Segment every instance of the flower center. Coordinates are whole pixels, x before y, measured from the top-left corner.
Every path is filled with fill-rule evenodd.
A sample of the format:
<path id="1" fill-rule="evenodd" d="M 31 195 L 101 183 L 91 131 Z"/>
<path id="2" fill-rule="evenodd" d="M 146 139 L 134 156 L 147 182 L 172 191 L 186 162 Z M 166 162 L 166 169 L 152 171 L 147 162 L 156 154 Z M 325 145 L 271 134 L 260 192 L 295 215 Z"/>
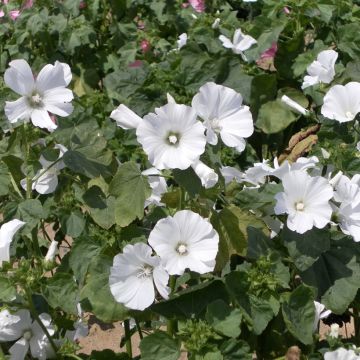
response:
<path id="1" fill-rule="evenodd" d="M 170 135 L 168 138 L 169 142 L 172 144 L 176 144 L 178 141 L 178 139 L 176 135 Z"/>
<path id="2" fill-rule="evenodd" d="M 179 144 L 180 138 L 180 134 L 178 133 L 173 132 L 169 132 L 166 138 L 167 143 L 172 146 L 178 146 Z"/>
<path id="3" fill-rule="evenodd" d="M 151 277 L 153 272 L 153 267 L 147 264 L 144 264 L 139 270 L 137 274 L 137 277 L 141 279 L 143 279 Z"/>
<path id="4" fill-rule="evenodd" d="M 30 339 L 31 339 L 33 335 L 31 330 L 26 330 L 23 334 L 23 336 L 26 341 L 30 341 Z"/>
<path id="5" fill-rule="evenodd" d="M 31 96 L 28 97 L 28 100 L 31 107 L 33 107 L 37 108 L 42 106 L 43 104 L 42 98 L 40 94 L 38 92 L 34 92 Z"/>
<path id="6" fill-rule="evenodd" d="M 179 244 L 178 245 L 178 246 L 176 250 L 177 251 L 179 255 L 186 255 L 188 253 L 187 246 L 185 244 L 181 243 Z"/>
<path id="7" fill-rule="evenodd" d="M 213 118 L 215 119 L 210 120 L 210 123 L 211 127 L 215 133 L 220 133 L 221 129 L 222 131 L 222 125 L 221 127 L 220 120 L 217 118 Z"/>
<path id="8" fill-rule="evenodd" d="M 301 201 L 299 203 L 298 201 L 295 205 L 296 210 L 299 211 L 303 211 L 305 207 L 304 203 Z"/>
<path id="9" fill-rule="evenodd" d="M 352 120 L 356 117 L 355 116 L 352 112 L 348 111 L 345 113 L 345 115 L 348 119 Z"/>

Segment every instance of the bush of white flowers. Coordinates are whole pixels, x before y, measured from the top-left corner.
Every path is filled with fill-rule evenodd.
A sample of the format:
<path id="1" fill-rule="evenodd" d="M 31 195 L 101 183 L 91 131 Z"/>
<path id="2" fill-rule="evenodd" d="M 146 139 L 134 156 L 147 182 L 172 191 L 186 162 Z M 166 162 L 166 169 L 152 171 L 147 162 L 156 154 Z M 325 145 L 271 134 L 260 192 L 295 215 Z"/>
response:
<path id="1" fill-rule="evenodd" d="M 360 360 L 360 46 L 360 0 L 177 0 L 173 1 L 63 0 L 2 0 L 0 10 L 0 360 L 53 359 L 191 360 L 290 359 L 287 354 L 296 345 L 299 359 Z M 82 348 L 82 339 L 89 334 L 88 316 L 104 323 L 123 322 L 124 333 L 119 354 L 99 343 L 100 350 Z M 141 340 L 135 357 L 134 334 Z"/>

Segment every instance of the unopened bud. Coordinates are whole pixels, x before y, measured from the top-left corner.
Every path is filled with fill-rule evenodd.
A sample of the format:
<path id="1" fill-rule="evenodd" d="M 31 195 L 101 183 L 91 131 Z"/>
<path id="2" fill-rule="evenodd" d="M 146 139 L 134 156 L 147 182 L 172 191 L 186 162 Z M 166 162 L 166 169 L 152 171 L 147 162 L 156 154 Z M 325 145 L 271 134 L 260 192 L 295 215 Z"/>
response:
<path id="1" fill-rule="evenodd" d="M 296 102 L 285 95 L 283 95 L 281 99 L 282 103 L 283 102 L 291 108 L 300 113 L 304 115 L 304 116 L 308 116 L 309 115 L 309 111 Z"/>

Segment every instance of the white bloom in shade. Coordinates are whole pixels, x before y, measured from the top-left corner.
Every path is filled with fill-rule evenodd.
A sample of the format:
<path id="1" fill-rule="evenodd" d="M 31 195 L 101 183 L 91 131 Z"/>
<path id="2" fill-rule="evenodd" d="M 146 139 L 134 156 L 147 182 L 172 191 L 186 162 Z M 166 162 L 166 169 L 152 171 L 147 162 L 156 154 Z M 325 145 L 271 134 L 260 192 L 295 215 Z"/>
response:
<path id="1" fill-rule="evenodd" d="M 313 332 L 316 332 L 318 329 L 318 325 L 320 320 L 323 319 L 327 317 L 331 314 L 331 311 L 325 309 L 325 305 L 322 304 L 318 302 L 314 301 L 315 309 L 315 316 L 313 326 Z"/>
<path id="2" fill-rule="evenodd" d="M 243 177 L 243 173 L 239 170 L 233 167 L 228 166 L 224 166 L 220 168 L 220 172 L 224 178 L 226 186 L 229 183 L 234 180 L 239 183 L 242 182 Z"/>
<path id="3" fill-rule="evenodd" d="M 338 348 L 336 351 L 328 352 L 327 351 L 324 355 L 324 360 L 360 360 L 360 356 L 356 354 L 353 350 L 348 350 L 344 348 Z"/>
<path id="4" fill-rule="evenodd" d="M 218 181 L 218 176 L 215 171 L 199 160 L 196 160 L 191 166 L 197 175 L 200 179 L 203 186 L 207 189 L 212 187 L 215 186 Z"/>
<path id="5" fill-rule="evenodd" d="M 6 85 L 21 96 L 18 100 L 10 102 L 7 101 L 5 107 L 5 113 L 8 119 L 12 123 L 16 122 L 20 119 L 31 120 L 34 126 L 54 130 L 57 126 L 50 117 L 49 112 L 62 117 L 68 116 L 72 113 L 73 109 L 71 102 L 73 98 L 73 92 L 65 87 L 71 82 L 71 74 L 70 69 L 67 64 L 56 62 L 55 65 L 48 64 L 42 68 L 35 80 L 29 64 L 24 60 L 14 60 L 9 63 L 10 68 L 5 71 L 4 78 Z"/>
<path id="6" fill-rule="evenodd" d="M 188 37 L 186 33 L 182 33 L 178 38 L 177 43 L 179 51 L 183 46 L 187 45 L 186 44 L 188 39 Z"/>
<path id="7" fill-rule="evenodd" d="M 189 106 L 173 103 L 169 103 L 159 108 L 156 108 L 154 113 L 146 115 L 136 131 L 138 141 L 142 146 L 153 166 L 161 170 L 178 168 L 182 170 L 188 168 L 205 151 L 206 139 L 204 133 L 205 129 L 201 123 L 197 118 L 195 110 Z"/>
<path id="8" fill-rule="evenodd" d="M 333 50 L 324 50 L 319 53 L 316 60 L 311 63 L 307 68 L 308 75 L 304 77 L 304 81 L 302 85 L 302 89 L 312 86 L 316 84 L 321 83 L 329 84 L 334 79 L 335 73 L 335 63 L 338 57 L 338 53 Z"/>
<path id="9" fill-rule="evenodd" d="M 199 215 L 189 210 L 183 210 L 176 213 L 173 217 L 169 216 L 166 218 L 159 220 L 149 235 L 149 243 L 160 257 L 166 269 L 170 275 L 182 275 L 187 268 L 201 274 L 213 271 L 215 264 L 215 260 L 218 250 L 219 236 L 210 223 Z"/>
<path id="10" fill-rule="evenodd" d="M 342 203 L 338 209 L 338 213 L 339 223 L 340 228 L 344 234 L 352 236 L 356 242 L 360 242 L 360 194 L 358 193 L 355 199 L 351 202 L 346 202 Z"/>
<path id="11" fill-rule="evenodd" d="M 219 35 L 219 39 L 222 43 L 223 47 L 231 49 L 236 54 L 240 54 L 245 61 L 247 60 L 246 57 L 243 52 L 247 50 L 253 45 L 257 43 L 257 42 L 254 38 L 249 35 L 246 35 L 242 33 L 241 29 L 236 29 L 234 33 L 233 40 L 233 41 L 223 35 Z"/>
<path id="12" fill-rule="evenodd" d="M 329 336 L 333 338 L 338 338 L 339 334 L 339 324 L 335 323 L 334 323 L 332 325 L 331 323 L 330 329 Z"/>
<path id="13" fill-rule="evenodd" d="M 359 141 L 356 146 L 356 148 L 359 152 L 360 150 L 360 141 Z"/>
<path id="14" fill-rule="evenodd" d="M 116 121 L 117 126 L 127 130 L 128 129 L 136 129 L 143 119 L 123 104 L 120 104 L 116 109 L 111 112 L 110 118 L 111 118 Z"/>
<path id="15" fill-rule="evenodd" d="M 36 321 L 32 322 L 29 310 L 20 310 L 11 315 L 7 309 L 0 312 L 0 341 L 13 341 L 17 340 L 11 347 L 9 351 L 13 360 L 24 360 L 29 349 L 33 358 L 41 360 L 51 358 L 55 355 L 47 338 L 40 326 Z M 47 314 L 44 313 L 39 315 L 39 317 L 51 336 L 55 333 L 54 327 L 51 323 L 51 317 Z"/>
<path id="16" fill-rule="evenodd" d="M 285 95 L 284 94 L 281 98 L 281 101 L 296 111 L 300 113 L 305 116 L 309 115 L 309 111 L 296 102 Z"/>
<path id="17" fill-rule="evenodd" d="M 155 299 L 155 291 L 154 284 L 162 297 L 167 299 L 169 292 L 168 283 L 169 275 L 162 266 L 158 256 L 152 256 L 152 251 L 151 247 L 143 243 L 137 243 L 134 245 L 129 244 L 124 247 L 122 254 L 119 254 L 114 257 L 113 265 L 110 270 L 110 275 L 109 282 L 111 292 L 117 302 L 124 304 L 128 308 L 136 310 L 143 310 L 151 305 Z"/>
<path id="18" fill-rule="evenodd" d="M 349 204 L 353 203 L 356 198 L 360 195 L 360 175 L 358 174 L 354 175 L 351 179 L 345 175 L 340 171 L 328 182 L 333 185 L 335 191 L 334 194 L 334 199 L 336 202 Z"/>
<path id="19" fill-rule="evenodd" d="M 54 240 L 53 240 L 50 245 L 48 249 L 47 253 L 45 257 L 45 262 L 50 262 L 54 261 L 57 251 L 58 246 L 58 242 Z"/>
<path id="20" fill-rule="evenodd" d="M 10 246 L 12 241 L 15 234 L 19 229 L 25 225 L 25 222 L 21 221 L 17 219 L 13 219 L 13 220 L 3 224 L 0 229 L 0 267 L 2 266 L 2 262 L 6 261 L 7 263 L 10 259 Z"/>
<path id="21" fill-rule="evenodd" d="M 336 85 L 330 88 L 324 97 L 321 112 L 322 115 L 327 118 L 339 121 L 341 123 L 350 121 L 354 120 L 356 116 L 360 110 L 360 82 L 349 82 L 344 86 L 340 85 Z"/>
<path id="22" fill-rule="evenodd" d="M 315 227 L 322 228 L 326 226 L 330 221 L 332 210 L 329 201 L 333 195 L 333 191 L 327 180 L 321 177 L 312 177 L 302 170 L 296 170 L 285 175 L 281 180 L 285 191 L 274 195 L 277 202 L 275 209 L 275 214 L 288 213 L 287 225 L 290 230 L 295 231 L 301 234 Z"/>
<path id="23" fill-rule="evenodd" d="M 66 147 L 60 144 L 55 144 L 54 148 L 59 150 L 59 155 L 57 163 L 50 161 L 46 160 L 44 156 L 41 155 L 39 161 L 43 168 L 39 169 L 32 180 L 32 190 L 36 191 L 40 194 L 48 194 L 53 192 L 56 190 L 58 183 L 58 174 L 61 172 L 59 171 L 65 167 L 64 161 L 60 160 L 63 156 L 67 149 Z M 20 183 L 23 189 L 26 190 L 27 186 L 26 182 L 26 178 L 23 178 Z"/>
<path id="24" fill-rule="evenodd" d="M 161 203 L 161 198 L 164 193 L 166 193 L 167 189 L 167 184 L 164 178 L 164 177 L 158 175 L 161 175 L 160 171 L 155 168 L 151 168 L 142 172 L 142 175 L 148 176 L 148 181 L 150 186 L 152 190 L 152 192 L 151 196 L 147 199 L 145 201 L 144 207 L 146 207 L 151 204 L 153 204 L 157 206 L 162 206 L 165 204 Z"/>
<path id="25" fill-rule="evenodd" d="M 203 120 L 207 130 L 206 133 L 208 143 L 216 146 L 219 134 L 225 145 L 236 148 L 240 152 L 244 150 L 246 143 L 244 139 L 252 135 L 254 128 L 252 116 L 248 106 L 242 104 L 243 100 L 241 95 L 232 89 L 212 82 L 208 82 L 200 88 L 198 93 L 194 97 L 192 101 L 192 106 Z"/>
<path id="26" fill-rule="evenodd" d="M 216 18 L 213 23 L 211 27 L 213 28 L 211 29 L 215 29 L 219 28 L 219 23 L 220 25 L 221 20 L 220 18 Z"/>

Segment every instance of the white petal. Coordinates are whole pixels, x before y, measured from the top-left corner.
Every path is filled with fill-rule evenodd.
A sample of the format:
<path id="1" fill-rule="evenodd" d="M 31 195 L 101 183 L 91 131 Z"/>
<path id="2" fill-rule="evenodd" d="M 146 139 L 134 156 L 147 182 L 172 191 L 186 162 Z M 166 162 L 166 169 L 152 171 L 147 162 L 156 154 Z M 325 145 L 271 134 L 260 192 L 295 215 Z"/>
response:
<path id="1" fill-rule="evenodd" d="M 36 79 L 36 88 L 39 92 L 44 93 L 45 91 L 59 87 L 67 87 L 67 80 L 65 79 L 65 75 L 63 67 L 58 61 L 55 65 L 48 64 L 43 67 L 39 73 Z"/>
<path id="2" fill-rule="evenodd" d="M 9 352 L 11 355 L 11 356 L 10 360 L 24 360 L 27 353 L 29 349 L 29 342 L 23 338 L 20 338 L 14 345 L 13 344 L 9 350 Z"/>
<path id="3" fill-rule="evenodd" d="M 9 63 L 10 68 L 6 69 L 4 76 L 4 80 L 7 86 L 17 93 L 21 95 L 29 95 L 32 93 L 34 86 L 34 78 L 30 67 L 28 63 L 22 59 L 14 60 Z"/>
<path id="4" fill-rule="evenodd" d="M 0 265 L 1 267 L 3 261 L 9 261 L 10 257 L 9 253 L 10 245 L 16 232 L 23 226 L 25 225 L 25 222 L 21 221 L 17 219 L 14 219 L 2 225 L 0 229 Z"/>
<path id="5" fill-rule="evenodd" d="M 124 129 L 136 129 L 141 122 L 142 122 L 142 118 L 140 117 L 134 112 L 124 105 L 122 104 L 112 111 L 110 118 L 114 119 L 116 121 L 117 125 L 118 126 Z"/>
<path id="6" fill-rule="evenodd" d="M 56 67 L 58 63 L 59 64 L 62 66 L 64 74 L 64 77 L 66 85 L 67 86 L 69 85 L 72 79 L 72 74 L 71 69 L 69 65 L 65 63 L 63 63 L 56 61 L 55 64 Z"/>
<path id="7" fill-rule="evenodd" d="M 308 76 L 308 75 L 304 77 L 304 81 L 301 87 L 303 89 L 304 89 L 319 83 L 320 81 L 318 77 L 319 76 Z"/>
<path id="8" fill-rule="evenodd" d="M 25 120 L 29 119 L 31 112 L 31 108 L 28 103 L 26 97 L 22 97 L 15 101 L 6 101 L 5 106 L 5 114 L 8 119 L 11 123 L 15 123 L 16 122 L 20 119 L 25 119 Z"/>
<path id="9" fill-rule="evenodd" d="M 18 311 L 14 313 L 10 313 L 7 309 L 0 311 L 0 341 L 2 342 L 15 341 L 21 337 L 25 329 L 29 328 L 31 324 L 31 319 L 29 311 L 23 309 Z"/>
<path id="10" fill-rule="evenodd" d="M 45 109 L 34 109 L 31 114 L 31 120 L 34 126 L 51 130 L 56 130 L 57 126 L 52 120 L 48 113 Z"/>
<path id="11" fill-rule="evenodd" d="M 162 266 L 160 266 L 156 268 L 155 267 L 153 276 L 155 285 L 161 296 L 165 299 L 167 299 L 170 292 L 170 288 L 167 286 L 169 279 L 169 275 L 166 271 Z"/>
<path id="12" fill-rule="evenodd" d="M 223 47 L 232 49 L 234 46 L 230 39 L 229 39 L 223 35 L 221 35 L 220 34 L 219 39 L 222 43 Z"/>
<path id="13" fill-rule="evenodd" d="M 69 102 L 73 99 L 73 95 L 72 91 L 63 87 L 59 87 L 45 91 L 43 95 L 43 101 L 45 109 L 50 112 L 59 116 L 65 117 L 70 115 L 73 110 L 73 105 Z"/>

